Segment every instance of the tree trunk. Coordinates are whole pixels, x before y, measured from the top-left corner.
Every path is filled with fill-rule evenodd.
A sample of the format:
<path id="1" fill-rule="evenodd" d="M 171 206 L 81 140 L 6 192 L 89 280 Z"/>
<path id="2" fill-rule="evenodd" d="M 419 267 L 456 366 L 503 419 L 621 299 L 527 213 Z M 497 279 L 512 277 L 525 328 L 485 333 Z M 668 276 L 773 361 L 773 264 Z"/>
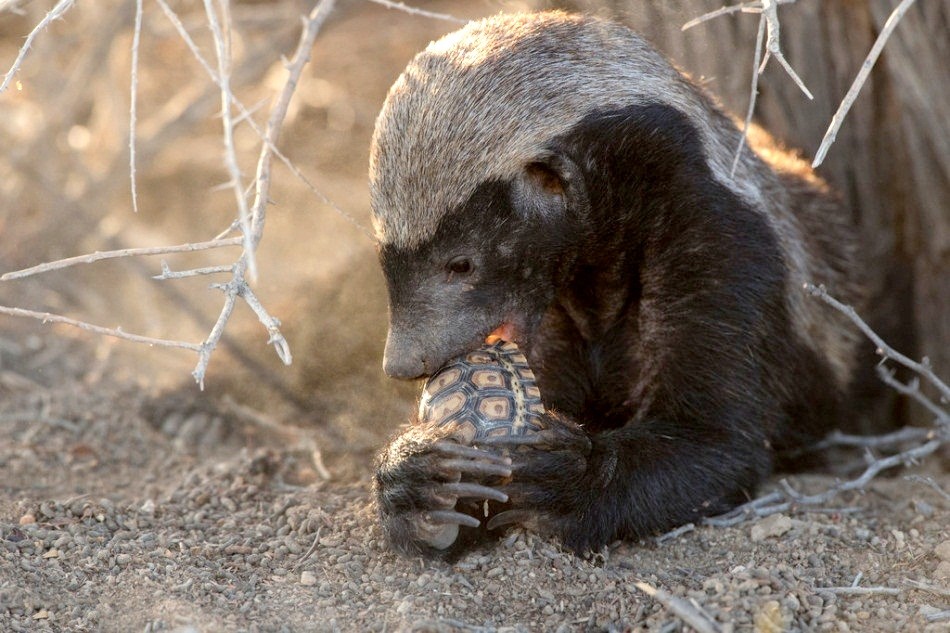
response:
<path id="1" fill-rule="evenodd" d="M 950 1 L 921 0 L 911 7 L 897 26 L 818 172 L 843 196 L 861 230 L 866 258 L 875 293 L 874 325 L 893 346 L 915 357 L 927 355 L 939 376 L 950 377 L 950 69 Z M 780 7 L 782 50 L 815 97 L 810 102 L 773 58 L 760 80 L 755 120 L 790 147 L 800 148 L 807 159 L 813 157 L 830 121 L 897 0 L 853 0 L 834 2 L 802 0 Z M 720 16 L 682 33 L 681 26 L 691 19 L 723 6 L 722 0 L 579 0 L 566 8 L 618 18 L 644 34 L 684 70 L 718 96 L 729 110 L 744 114 L 748 106 L 758 15 L 745 13 Z"/>

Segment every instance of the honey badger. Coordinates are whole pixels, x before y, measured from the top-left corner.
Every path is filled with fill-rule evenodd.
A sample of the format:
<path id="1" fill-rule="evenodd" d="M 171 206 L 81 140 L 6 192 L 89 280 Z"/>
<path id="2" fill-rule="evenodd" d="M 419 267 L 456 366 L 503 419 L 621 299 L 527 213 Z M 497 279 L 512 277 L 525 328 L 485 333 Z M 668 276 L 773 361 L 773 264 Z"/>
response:
<path id="1" fill-rule="evenodd" d="M 805 164 L 777 149 L 760 133 L 730 174 L 741 134 L 734 120 L 639 36 L 616 23 L 558 12 L 497 16 L 470 24 L 432 44 L 415 58 L 392 87 L 377 119 L 370 157 L 370 185 L 379 256 L 388 287 L 390 325 L 383 362 L 386 373 L 401 380 L 424 377 L 497 331 L 520 346 L 536 373 L 551 427 L 513 455 L 511 481 L 498 489 L 511 508 L 502 522 L 531 523 L 580 553 L 621 538 L 641 537 L 732 508 L 747 499 L 773 466 L 776 453 L 811 440 L 837 425 L 851 382 L 856 340 L 840 316 L 803 295 L 802 282 L 823 283 L 844 301 L 860 305 L 862 290 L 855 278 L 854 241 L 845 213 Z M 444 509 L 453 503 L 446 484 L 461 475 L 477 478 L 492 469 L 427 430 L 416 427 L 389 445 L 378 457 L 375 490 L 384 532 L 393 546 L 406 553 L 441 554 L 426 538 L 426 522 L 469 522 Z"/>

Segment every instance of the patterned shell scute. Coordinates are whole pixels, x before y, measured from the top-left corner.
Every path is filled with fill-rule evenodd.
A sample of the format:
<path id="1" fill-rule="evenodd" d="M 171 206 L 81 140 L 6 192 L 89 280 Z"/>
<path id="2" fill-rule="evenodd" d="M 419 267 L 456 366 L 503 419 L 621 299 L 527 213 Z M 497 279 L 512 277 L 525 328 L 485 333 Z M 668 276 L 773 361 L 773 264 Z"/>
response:
<path id="1" fill-rule="evenodd" d="M 471 444 L 482 438 L 500 435 L 523 435 L 540 431 L 544 428 L 542 415 L 545 411 L 535 379 L 525 357 L 513 342 L 497 341 L 449 362 L 426 382 L 420 401 L 418 419 L 421 424 L 452 428 L 452 438 L 466 444 Z"/>

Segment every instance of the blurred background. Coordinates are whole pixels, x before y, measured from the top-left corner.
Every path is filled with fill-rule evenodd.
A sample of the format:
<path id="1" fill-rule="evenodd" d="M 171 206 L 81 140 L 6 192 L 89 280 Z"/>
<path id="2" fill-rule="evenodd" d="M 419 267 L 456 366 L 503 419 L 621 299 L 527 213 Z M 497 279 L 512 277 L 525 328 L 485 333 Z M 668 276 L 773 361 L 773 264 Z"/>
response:
<path id="1" fill-rule="evenodd" d="M 368 456 L 411 416 L 418 387 L 387 380 L 380 369 L 386 330 L 386 298 L 371 239 L 366 171 L 373 122 L 388 88 L 414 54 L 459 24 L 390 9 L 364 0 L 340 0 L 321 32 L 283 128 L 278 147 L 343 213 L 326 204 L 276 161 L 255 292 L 281 322 L 295 357 L 291 367 L 280 365 L 253 313 L 240 303 L 208 370 L 204 394 L 190 380 L 195 354 L 103 339 L 78 330 L 0 315 L 0 377 L 24 376 L 43 386 L 79 375 L 93 388 L 104 375 L 196 407 L 226 398 L 272 419 L 314 433 L 334 474 L 344 479 L 366 471 Z M 0 96 L 0 273 L 92 251 L 206 241 L 228 227 L 235 217 L 233 193 L 220 187 L 228 180 L 223 158 L 219 94 L 158 5 L 146 0 L 139 52 L 136 147 L 138 214 L 132 212 L 129 178 L 129 126 L 131 51 L 134 1 L 79 3 L 38 37 L 12 88 Z M 873 323 L 894 346 L 914 356 L 928 354 L 939 374 L 950 374 L 950 70 L 950 9 L 946 2 L 921 2 L 907 11 L 819 171 L 841 194 L 861 228 L 868 272 L 874 286 Z M 783 51 L 815 95 L 809 102 L 773 60 L 761 79 L 755 120 L 811 159 L 839 103 L 896 1 L 858 0 L 840 3 L 800 0 L 781 9 Z M 221 308 L 221 292 L 209 289 L 209 277 L 157 282 L 162 257 L 110 260 L 0 284 L 0 304 L 50 312 L 149 336 L 198 342 L 206 337 Z M 758 16 L 741 13 L 723 16 L 682 33 L 682 24 L 722 5 L 721 0 L 628 0 L 583 2 L 419 0 L 413 6 L 470 20 L 502 11 L 557 7 L 614 17 L 636 27 L 734 112 L 746 112 Z M 292 55 L 309 1 L 233 2 L 234 92 L 261 125 L 286 76 L 281 56 Z M 8 69 L 28 33 L 54 4 L 50 1 L 0 2 L 0 73 Z M 187 0 L 171 5 L 209 61 L 215 57 L 202 3 Z M 163 257 L 174 270 L 234 262 L 237 248 Z M 237 125 L 234 137 L 244 175 L 253 175 L 261 141 L 245 123 Z"/>

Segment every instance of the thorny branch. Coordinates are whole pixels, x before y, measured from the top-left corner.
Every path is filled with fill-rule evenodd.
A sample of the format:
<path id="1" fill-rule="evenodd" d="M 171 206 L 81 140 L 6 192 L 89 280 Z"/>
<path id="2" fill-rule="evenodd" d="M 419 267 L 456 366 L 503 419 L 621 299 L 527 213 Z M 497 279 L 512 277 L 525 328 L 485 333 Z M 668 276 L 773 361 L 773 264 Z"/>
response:
<path id="1" fill-rule="evenodd" d="M 660 588 L 654 587 L 645 582 L 640 581 L 634 584 L 638 589 L 663 605 L 688 625 L 700 633 L 720 633 L 723 629 L 711 616 L 699 607 L 686 600 L 673 595 Z"/>
<path id="2" fill-rule="evenodd" d="M 875 344 L 878 354 L 887 359 L 892 360 L 921 375 L 937 389 L 941 395 L 941 402 L 950 404 L 950 387 L 933 373 L 928 357 L 924 357 L 920 364 L 890 347 L 878 334 L 874 332 L 866 322 L 862 320 L 853 307 L 843 304 L 830 295 L 823 285 L 804 284 L 804 288 L 806 292 L 819 298 L 846 316 Z"/>
<path id="3" fill-rule="evenodd" d="M 465 24 L 469 21 L 447 14 L 433 12 L 406 5 L 401 2 L 390 0 L 368 0 L 368 1 L 391 9 L 395 9 L 403 12 L 422 17 L 427 17 L 461 24 Z"/>
<path id="4" fill-rule="evenodd" d="M 175 272 L 163 260 L 161 273 L 154 278 L 164 280 L 231 272 L 230 282 L 212 286 L 224 291 L 225 299 L 221 311 L 208 336 L 201 344 L 150 338 L 90 324 L 51 314 L 13 308 L 1 308 L 1 313 L 72 325 L 89 331 L 147 344 L 181 348 L 197 352 L 199 357 L 193 375 L 202 388 L 208 364 L 239 298 L 246 302 L 268 331 L 269 342 L 286 365 L 292 361 L 289 345 L 279 330 L 280 322 L 269 314 L 248 284 L 245 276 L 255 276 L 254 252 L 262 236 L 270 181 L 270 160 L 276 155 L 323 200 L 349 219 L 354 220 L 322 195 L 275 146 L 290 102 L 319 30 L 335 4 L 335 0 L 322 0 L 303 21 L 304 25 L 294 57 L 288 64 L 288 78 L 269 116 L 266 132 L 260 130 L 247 110 L 235 97 L 230 86 L 230 12 L 227 0 L 218 0 L 217 8 L 208 0 L 203 2 L 218 62 L 217 73 L 205 61 L 175 14 L 163 0 L 159 0 L 160 5 L 220 91 L 226 163 L 231 177 L 229 184 L 234 189 L 239 210 L 237 224 L 242 229 L 243 237 L 225 238 L 226 233 L 211 241 L 168 247 L 123 249 L 89 254 L 46 263 L 0 276 L 0 280 L 7 281 L 80 264 L 121 257 L 187 252 L 242 244 L 244 250 L 234 265 L 207 267 Z M 254 184 L 255 200 L 252 213 L 248 209 L 233 141 L 233 128 L 245 119 L 263 141 Z M 135 127 L 138 47 L 142 18 L 141 0 L 137 0 L 133 42 L 130 121 L 130 178 L 132 186 L 133 208 L 137 207 L 135 188 Z M 73 5 L 73 0 L 62 0 L 31 33 L 2 84 L 4 90 L 17 71 L 36 35 Z M 240 117 L 231 117 L 231 109 L 237 107 Z"/>
<path id="5" fill-rule="evenodd" d="M 914 0 L 903 0 L 890 15 L 863 63 L 854 81 L 836 111 L 823 138 L 812 164 L 813 168 L 820 165 L 834 141 L 843 121 L 867 79 L 879 55 L 894 29 Z"/>
<path id="6" fill-rule="evenodd" d="M 76 0 L 60 0 L 37 25 L 29 35 L 20 50 L 10 69 L 5 75 L 2 83 L 0 83 L 0 94 L 6 90 L 17 73 L 23 61 L 30 50 L 34 40 L 38 34 L 46 28 L 54 21 L 62 17 L 73 5 Z"/>
<path id="7" fill-rule="evenodd" d="M 715 11 L 703 15 L 686 23 L 682 27 L 683 31 L 717 17 L 738 12 L 759 13 L 760 17 L 754 53 L 753 72 L 749 104 L 739 144 L 732 164 L 732 174 L 734 174 L 747 139 L 747 135 L 758 94 L 758 78 L 763 73 L 770 58 L 774 57 L 783 67 L 796 84 L 810 100 L 814 97 L 788 62 L 782 53 L 780 39 L 780 24 L 778 16 L 778 5 L 796 1 L 794 0 L 759 0 L 754 2 L 746 2 L 730 6 L 725 6 Z M 763 39 L 765 40 L 763 57 Z"/>
<path id="8" fill-rule="evenodd" d="M 174 246 L 132 248 L 97 252 L 45 263 L 21 270 L 9 272 L 0 276 L 0 281 L 8 281 L 20 279 L 34 275 L 82 264 L 88 264 L 107 259 L 189 252 L 232 246 L 241 246 L 244 238 L 227 238 L 195 243 L 190 243 Z"/>
<path id="9" fill-rule="evenodd" d="M 331 208 L 364 234 L 371 238 L 372 234 L 352 216 L 330 199 L 311 182 L 273 143 L 269 142 L 264 130 L 255 122 L 250 112 L 237 97 L 232 94 L 232 102 L 238 109 L 241 115 L 237 121 L 246 121 L 255 133 L 294 175 L 299 180 L 323 203 Z M 195 58 L 215 85 L 221 88 L 221 80 L 206 60 L 177 15 L 164 0 L 157 0 L 159 5 Z"/>
<path id="10" fill-rule="evenodd" d="M 936 415 L 936 427 L 927 429 L 909 428 L 876 437 L 863 437 L 834 433 L 813 448 L 818 449 L 833 446 L 847 446 L 862 447 L 869 451 L 871 447 L 882 448 L 914 443 L 911 447 L 886 457 L 870 458 L 864 470 L 859 476 L 837 484 L 821 493 L 804 494 L 794 488 L 784 479 L 780 481 L 780 489 L 759 497 L 719 516 L 704 519 L 704 524 L 721 527 L 735 525 L 753 517 L 758 518 L 804 506 L 819 506 L 827 503 L 845 491 L 862 491 L 872 479 L 885 470 L 902 465 L 910 465 L 933 453 L 942 446 L 950 442 L 950 413 L 936 405 L 919 391 L 916 379 L 907 385 L 895 380 L 890 372 L 884 371 L 881 377 L 887 377 L 893 387 L 895 382 L 898 390 L 913 397 Z M 923 376 L 943 394 L 942 402 L 949 402 L 947 385 L 934 374 L 926 358 L 918 363 L 891 348 L 859 317 L 853 307 L 841 303 L 829 295 L 823 287 L 805 283 L 804 290 L 810 294 L 821 299 L 837 310 L 848 316 L 877 347 L 878 353 L 886 360 L 893 360 Z"/>
<path id="11" fill-rule="evenodd" d="M 778 5 L 795 2 L 797 0 L 757 0 L 726 6 L 702 15 L 685 23 L 680 29 L 684 31 L 715 18 L 740 12 L 761 14 L 753 67 L 753 79 L 747 118 L 733 165 L 733 174 L 746 140 L 746 135 L 757 98 L 757 78 L 763 71 L 770 57 L 775 57 L 793 80 L 810 100 L 813 96 L 781 52 L 780 37 L 780 23 L 777 10 Z M 816 168 L 822 163 L 851 107 L 861 90 L 883 48 L 897 24 L 915 0 L 902 0 L 888 18 L 862 65 L 855 79 L 832 118 L 811 166 Z M 767 27 L 764 59 L 759 64 L 762 28 Z"/>

